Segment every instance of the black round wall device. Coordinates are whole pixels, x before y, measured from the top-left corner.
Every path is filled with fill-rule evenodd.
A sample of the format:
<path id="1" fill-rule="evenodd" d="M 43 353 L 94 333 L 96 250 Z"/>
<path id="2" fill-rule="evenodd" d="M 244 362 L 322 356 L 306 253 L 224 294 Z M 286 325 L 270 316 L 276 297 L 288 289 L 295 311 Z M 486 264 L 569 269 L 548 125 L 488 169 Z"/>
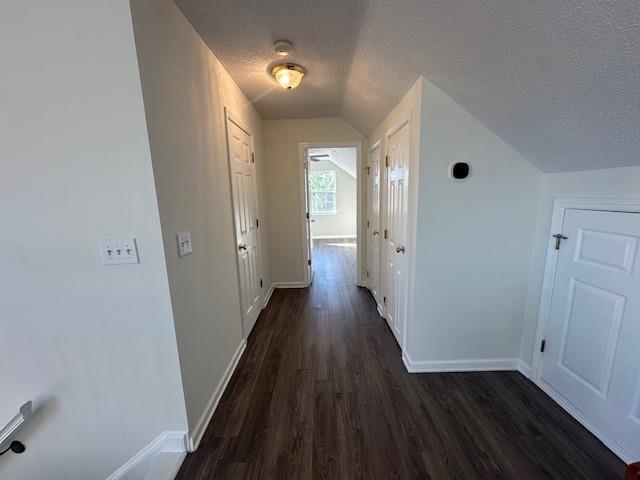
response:
<path id="1" fill-rule="evenodd" d="M 466 180 L 469 176 L 471 172 L 471 168 L 469 164 L 465 162 L 455 162 L 451 164 L 449 172 L 450 178 L 455 181 L 462 181 Z"/>

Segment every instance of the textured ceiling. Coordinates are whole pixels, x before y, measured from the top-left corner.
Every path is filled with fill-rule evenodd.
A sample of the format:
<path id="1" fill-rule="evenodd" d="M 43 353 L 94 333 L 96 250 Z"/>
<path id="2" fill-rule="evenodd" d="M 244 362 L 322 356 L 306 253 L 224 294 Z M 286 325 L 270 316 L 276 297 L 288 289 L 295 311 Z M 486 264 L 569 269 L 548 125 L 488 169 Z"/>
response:
<path id="1" fill-rule="evenodd" d="M 640 0 L 578 0 L 574 1 L 528 0 L 368 0 L 364 1 L 323 0 L 245 0 L 235 1 L 175 0 L 184 13 L 265 118 L 298 118 L 340 115 L 363 132 L 369 133 L 421 74 L 439 87 L 542 171 L 562 171 L 640 165 Z M 266 71 L 277 59 L 272 52 L 272 41 L 288 37 L 298 49 L 294 59 L 310 70 L 302 85 L 290 93 L 280 89 Z"/>
<path id="2" fill-rule="evenodd" d="M 176 4 L 263 116 L 268 119 L 285 118 L 310 118 L 339 115 L 341 111 L 343 94 L 357 38 L 359 22 L 364 10 L 364 0 L 346 0 L 175 0 Z M 288 61 L 302 64 L 309 72 L 300 87 L 289 92 L 281 88 L 269 73 L 272 65 Z M 282 38 L 294 43 L 295 53 L 284 60 L 275 54 L 273 43 Z"/>

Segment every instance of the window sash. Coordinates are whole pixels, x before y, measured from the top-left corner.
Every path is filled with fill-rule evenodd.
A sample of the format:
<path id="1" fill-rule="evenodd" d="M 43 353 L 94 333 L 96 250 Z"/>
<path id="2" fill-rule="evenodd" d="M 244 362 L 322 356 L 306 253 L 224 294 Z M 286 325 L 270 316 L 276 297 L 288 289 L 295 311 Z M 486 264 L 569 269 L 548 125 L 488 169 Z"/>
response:
<path id="1" fill-rule="evenodd" d="M 309 173 L 310 177 L 309 185 L 310 197 L 310 209 L 312 214 L 336 213 L 336 178 L 335 171 L 314 171 Z"/>

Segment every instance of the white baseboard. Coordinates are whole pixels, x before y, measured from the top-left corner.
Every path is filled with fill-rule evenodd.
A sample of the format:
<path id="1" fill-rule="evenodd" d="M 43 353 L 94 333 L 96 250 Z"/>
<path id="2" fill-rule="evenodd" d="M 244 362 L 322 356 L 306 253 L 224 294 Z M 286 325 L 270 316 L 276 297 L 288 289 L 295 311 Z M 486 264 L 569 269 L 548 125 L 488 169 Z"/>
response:
<path id="1" fill-rule="evenodd" d="M 267 306 L 270 300 L 275 289 L 274 284 L 271 284 L 271 285 L 266 295 L 264 300 L 262 309 L 265 309 Z"/>
<path id="2" fill-rule="evenodd" d="M 163 453 L 184 453 L 187 448 L 187 433 L 182 431 L 166 431 L 161 433 L 146 446 L 113 473 L 106 480 L 137 480 L 149 470 L 158 456 Z M 173 477 L 167 477 L 167 480 L 173 480 Z M 184 458 L 183 454 L 180 458 Z"/>
<path id="3" fill-rule="evenodd" d="M 329 239 L 351 239 L 356 240 L 356 235 L 323 235 L 321 236 L 314 236 L 313 235 L 312 240 L 316 240 L 316 239 L 320 240 Z"/>
<path id="4" fill-rule="evenodd" d="M 232 376 L 245 349 L 247 344 L 245 339 L 243 339 L 234 354 L 223 376 L 220 380 L 195 427 L 188 438 L 187 450 L 190 452 L 196 451 L 208 425 Z"/>
<path id="5" fill-rule="evenodd" d="M 284 289 L 291 288 L 306 288 L 309 286 L 304 282 L 274 282 L 271 287 L 275 289 L 280 288 Z"/>
<path id="6" fill-rule="evenodd" d="M 408 353 L 405 351 L 402 356 L 407 371 L 411 373 L 451 372 L 495 371 L 511 371 L 518 370 L 518 359 L 473 359 L 437 361 L 412 361 Z"/>
<path id="7" fill-rule="evenodd" d="M 542 379 L 532 379 L 533 382 L 549 396 L 577 421 L 581 424 L 595 436 L 608 448 L 624 462 L 627 464 L 639 460 L 631 455 L 625 448 L 621 446 L 592 423 L 590 419 L 586 416 L 575 406 Z"/>
<path id="8" fill-rule="evenodd" d="M 517 370 L 524 376 L 529 379 L 531 378 L 531 367 L 521 360 L 517 360 Z"/>

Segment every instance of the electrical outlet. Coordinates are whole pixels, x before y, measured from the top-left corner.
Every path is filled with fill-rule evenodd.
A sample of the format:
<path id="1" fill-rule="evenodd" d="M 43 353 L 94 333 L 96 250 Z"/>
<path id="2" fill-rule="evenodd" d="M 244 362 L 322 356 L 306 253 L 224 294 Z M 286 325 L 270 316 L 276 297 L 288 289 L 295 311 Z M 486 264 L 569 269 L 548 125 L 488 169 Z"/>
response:
<path id="1" fill-rule="evenodd" d="M 176 238 L 177 236 L 178 255 L 181 257 L 192 253 L 192 243 L 190 234 L 189 230 L 185 232 L 181 232 L 177 233 Z"/>
<path id="2" fill-rule="evenodd" d="M 135 264 L 139 263 L 138 253 L 135 238 L 120 238 L 118 239 L 110 239 L 100 241 L 100 251 L 103 264 L 107 265 L 124 264 Z"/>

